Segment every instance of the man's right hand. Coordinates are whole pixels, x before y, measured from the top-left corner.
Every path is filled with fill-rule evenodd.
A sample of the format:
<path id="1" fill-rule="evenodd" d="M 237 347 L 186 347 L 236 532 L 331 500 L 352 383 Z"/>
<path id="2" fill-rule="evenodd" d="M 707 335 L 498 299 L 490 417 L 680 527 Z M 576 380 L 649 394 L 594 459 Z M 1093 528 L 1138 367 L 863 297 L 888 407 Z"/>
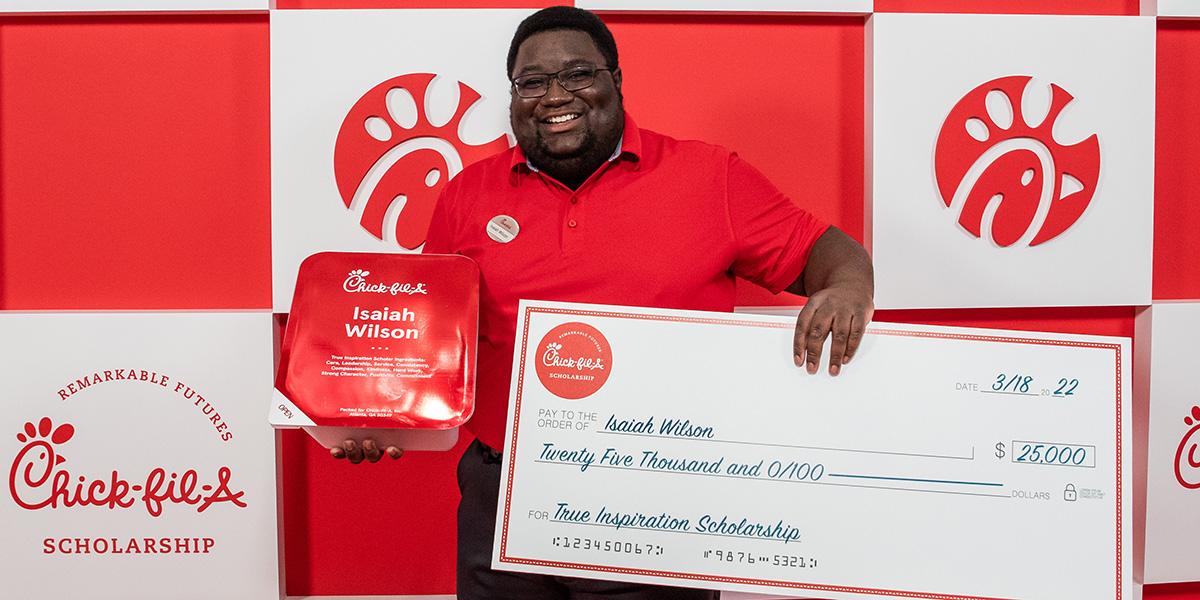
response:
<path id="1" fill-rule="evenodd" d="M 402 450 L 394 446 L 389 446 L 381 451 L 375 441 L 368 438 L 359 443 L 351 439 L 344 440 L 343 445 L 329 449 L 331 456 L 336 459 L 348 459 L 351 464 L 359 464 L 365 459 L 372 463 L 378 462 L 385 453 L 393 459 L 398 459 L 403 454 Z"/>

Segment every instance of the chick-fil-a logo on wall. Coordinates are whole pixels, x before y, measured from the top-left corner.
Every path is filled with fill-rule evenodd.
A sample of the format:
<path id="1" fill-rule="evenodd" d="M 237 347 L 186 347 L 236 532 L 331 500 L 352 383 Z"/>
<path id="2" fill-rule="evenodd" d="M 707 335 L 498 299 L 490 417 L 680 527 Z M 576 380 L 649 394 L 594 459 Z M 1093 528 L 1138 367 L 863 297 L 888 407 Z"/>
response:
<path id="1" fill-rule="evenodd" d="M 585 323 L 571 322 L 556 326 L 544 336 L 536 349 L 536 372 L 543 386 L 554 395 L 571 400 L 582 399 L 595 393 L 604 385 L 611 373 L 612 363 L 612 350 L 608 341 L 599 330 Z"/>
<path id="2" fill-rule="evenodd" d="M 16 428 L 16 446 L 8 475 L 9 494 L 16 506 L 29 511 L 138 511 L 155 520 L 177 511 L 210 514 L 219 506 L 234 510 L 248 507 L 244 491 L 236 484 L 233 469 L 225 465 L 207 471 L 166 459 L 167 464 L 129 468 L 108 461 L 97 468 L 95 455 L 80 445 L 79 433 L 91 430 L 111 430 L 111 424 L 83 424 L 44 416 L 31 419 Z M 225 445 L 235 439 L 234 433 L 213 402 L 191 386 L 154 370 L 125 368 L 100 370 L 82 375 L 57 390 L 57 398 L 65 401 L 83 391 L 124 381 L 156 388 L 166 396 L 162 401 L 178 403 L 181 409 L 194 412 L 197 425 L 209 430 L 216 441 Z M 154 536 L 94 537 L 73 534 L 62 538 L 44 538 L 43 554 L 208 554 L 216 541 L 210 537 L 162 537 L 163 533 L 156 529 Z M 82 460 L 68 460 L 68 456 L 83 456 Z"/>
<path id="3" fill-rule="evenodd" d="M 364 293 L 387 294 L 394 296 L 402 294 L 407 295 L 421 294 L 426 295 L 428 291 L 424 282 L 412 283 L 413 282 L 370 283 L 367 279 L 371 272 L 361 269 L 351 270 L 343 283 L 343 290 L 349 293 Z"/>
<path id="4" fill-rule="evenodd" d="M 1184 487 L 1190 489 L 1200 489 L 1200 406 L 1193 406 L 1189 415 L 1184 417 L 1185 424 L 1190 427 L 1183 436 L 1177 450 L 1175 460 L 1175 474 L 1179 483 Z"/>
<path id="5" fill-rule="evenodd" d="M 62 449 L 74 437 L 74 427 L 68 422 L 54 428 L 50 418 L 42 417 L 36 427 L 30 422 L 26 422 L 22 432 L 17 434 L 17 439 L 24 444 L 13 461 L 9 475 L 9 488 L 13 499 L 22 509 L 33 510 L 94 506 L 112 509 L 124 509 L 140 506 L 152 517 L 162 516 L 166 504 L 191 505 L 198 512 L 204 512 L 214 504 L 227 502 L 245 508 L 244 493 L 231 487 L 232 470 L 228 467 L 219 467 L 214 482 L 203 482 L 195 469 L 175 471 L 158 466 L 134 481 L 127 480 L 120 471 L 115 469 L 102 477 L 92 478 L 82 475 L 76 476 L 64 465 L 67 461 Z"/>
<path id="6" fill-rule="evenodd" d="M 1100 146 L 1096 134 L 1074 144 L 1059 143 L 1053 136 L 1055 124 L 1074 97 L 1057 84 L 1049 84 L 1049 105 L 1044 118 L 1026 109 L 1043 89 L 1037 89 L 1030 76 L 1011 76 L 994 79 L 976 87 L 960 99 L 947 116 L 938 135 L 935 150 L 935 177 L 941 199 L 964 229 L 974 237 L 988 240 L 1000 247 L 1033 247 L 1060 236 L 1079 220 L 1095 196 L 1100 171 Z"/>
<path id="7" fill-rule="evenodd" d="M 460 129 L 463 118 L 481 98 L 480 94 L 462 82 L 457 82 L 459 102 L 448 120 L 438 123 L 430 119 L 431 90 L 437 76 L 429 73 L 410 73 L 386 80 L 367 91 L 348 111 L 337 136 L 334 154 L 334 170 L 336 183 L 344 205 L 355 215 L 361 214 L 360 225 L 373 236 L 383 241 L 394 241 L 403 248 L 416 249 L 424 243 L 438 195 L 445 184 L 466 165 L 509 148 L 508 138 L 503 134 L 482 145 L 471 145 L 461 140 Z"/>

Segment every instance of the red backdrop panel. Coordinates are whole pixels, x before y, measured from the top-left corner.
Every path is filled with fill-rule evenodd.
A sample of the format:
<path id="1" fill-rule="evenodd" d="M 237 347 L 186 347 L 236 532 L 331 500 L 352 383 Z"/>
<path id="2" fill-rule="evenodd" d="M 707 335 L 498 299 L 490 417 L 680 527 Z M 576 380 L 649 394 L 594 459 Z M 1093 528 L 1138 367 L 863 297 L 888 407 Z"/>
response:
<path id="1" fill-rule="evenodd" d="M 1006 329 L 1060 333 L 1133 337 L 1135 307 L 1089 307 L 1085 308 L 1024 308 L 940 310 L 882 310 L 875 313 L 875 320 L 882 321 L 927 324 L 934 325 Z"/>
<path id="2" fill-rule="evenodd" d="M 1175 584 L 1151 586 L 1146 586 L 1144 597 L 1147 600 L 1195 600 L 1200 599 L 1200 583 L 1185 583 L 1183 584 Z"/>
<path id="3" fill-rule="evenodd" d="M 0 21 L 0 230 L 0 309 L 266 308 L 270 306 L 268 24 L 265 16 L 12 18 Z"/>
<path id="4" fill-rule="evenodd" d="M 875 0 L 875 12 L 990 13 L 1112 15 L 1139 15 L 1139 0 Z"/>
<path id="5" fill-rule="evenodd" d="M 457 448 L 447 452 L 409 452 L 396 461 L 385 457 L 379 463 L 354 465 L 331 458 L 328 451 L 300 431 L 286 431 L 283 435 L 283 474 L 282 485 L 285 528 L 286 588 L 289 595 L 449 594 L 454 590 L 456 512 L 459 496 L 455 480 L 455 464 L 470 439 L 465 433 Z"/>
<path id="6" fill-rule="evenodd" d="M 1196 194 L 1200 187 L 1200 121 L 1196 117 L 1195 99 L 1200 96 L 1200 23 L 1193 21 L 1161 21 L 1158 28 L 1155 199 L 1155 238 L 1153 296 L 1157 299 L 1200 299 L 1200 197 Z"/>
<path id="7" fill-rule="evenodd" d="M 685 15 L 609 15 L 603 15 L 618 43 L 626 104 L 640 126 L 685 139 L 699 139 L 731 148 L 760 170 L 800 205 L 861 240 L 863 227 L 864 19 L 856 17 Z M 739 305 L 794 303 L 797 298 L 786 295 L 776 297 L 749 283 L 738 287 Z"/>
<path id="8" fill-rule="evenodd" d="M 539 8 L 563 4 L 574 4 L 568 1 L 542 0 L 277 0 L 276 7 L 280 9 L 369 9 L 392 8 Z"/>

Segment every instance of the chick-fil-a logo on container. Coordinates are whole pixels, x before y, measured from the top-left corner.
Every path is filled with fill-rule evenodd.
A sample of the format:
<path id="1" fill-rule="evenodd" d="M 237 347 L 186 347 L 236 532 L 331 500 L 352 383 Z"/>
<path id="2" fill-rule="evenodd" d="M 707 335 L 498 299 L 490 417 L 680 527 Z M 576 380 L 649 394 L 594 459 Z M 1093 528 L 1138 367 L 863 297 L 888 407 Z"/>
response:
<path id="1" fill-rule="evenodd" d="M 371 272 L 361 269 L 351 270 L 343 283 L 343 290 L 349 293 L 364 293 L 387 294 L 394 296 L 402 294 L 407 295 L 421 294 L 426 296 L 427 290 L 425 282 L 413 283 L 409 282 L 369 283 L 367 279 Z"/>
<path id="2" fill-rule="evenodd" d="M 1175 474 L 1179 483 L 1187 489 L 1200 489 L 1200 406 L 1193 406 L 1189 415 L 1184 417 L 1185 424 L 1190 427 L 1183 436 L 1177 450 L 1175 460 Z"/>
<path id="3" fill-rule="evenodd" d="M 595 393 L 604 385 L 611 373 L 612 363 L 612 350 L 607 339 L 595 327 L 581 322 L 569 322 L 554 327 L 542 339 L 537 348 L 536 371 L 543 386 L 554 395 L 569 400 L 582 399 Z"/>
<path id="4" fill-rule="evenodd" d="M 437 198 L 443 186 L 466 165 L 509 148 L 508 138 L 500 131 L 495 139 L 481 145 L 471 145 L 462 139 L 459 132 L 464 119 L 482 96 L 464 83 L 439 80 L 437 75 L 429 73 L 410 73 L 385 80 L 365 92 L 348 111 L 336 138 L 333 164 L 336 184 L 345 207 L 359 217 L 360 226 L 377 239 L 395 243 L 406 249 L 415 249 L 424 244 Z M 430 113 L 451 113 L 442 106 L 431 106 L 431 87 L 443 84 L 457 84 L 458 101 L 447 121 L 432 117 Z"/>
<path id="5" fill-rule="evenodd" d="M 1055 125 L 1064 110 L 1075 98 L 1059 85 L 1049 84 L 1049 107 L 1043 118 L 1025 109 L 1036 103 L 1025 101 L 1027 95 L 1039 93 L 1030 76 L 1003 76 L 979 85 L 960 99 L 948 114 L 937 137 L 934 160 L 936 183 L 942 200 L 960 224 L 972 236 L 988 240 L 1000 247 L 1034 247 L 1063 234 L 1081 218 L 1096 193 L 1101 164 L 1099 140 L 1095 134 L 1073 144 L 1059 143 L 1054 136 Z"/>
<path id="6" fill-rule="evenodd" d="M 244 493 L 232 486 L 232 470 L 224 465 L 217 470 L 215 481 L 204 481 L 195 469 L 173 470 L 158 466 L 135 480 L 129 480 L 116 468 L 107 474 L 96 478 L 74 474 L 65 466 L 68 461 L 62 450 L 75 436 L 75 427 L 67 422 L 55 427 L 50 417 L 42 417 L 37 424 L 26 422 L 16 438 L 22 444 L 13 461 L 9 473 L 9 491 L 15 503 L 25 510 L 64 509 L 79 507 L 103 507 L 110 510 L 142 507 L 152 517 L 162 516 L 165 505 L 181 505 L 193 507 L 196 512 L 203 513 L 213 505 L 227 503 L 244 509 L 247 505 L 243 500 Z"/>

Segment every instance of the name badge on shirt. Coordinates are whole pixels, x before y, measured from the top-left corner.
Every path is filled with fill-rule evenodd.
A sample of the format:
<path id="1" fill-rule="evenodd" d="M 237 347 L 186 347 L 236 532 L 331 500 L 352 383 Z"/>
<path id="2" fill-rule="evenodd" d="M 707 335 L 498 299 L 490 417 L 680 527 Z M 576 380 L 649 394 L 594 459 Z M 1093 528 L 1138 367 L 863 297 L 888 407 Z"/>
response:
<path id="1" fill-rule="evenodd" d="M 487 235 L 493 240 L 500 243 L 507 243 L 513 240 L 518 234 L 520 229 L 519 225 L 515 219 L 506 215 L 497 215 L 488 222 L 486 229 Z"/>

